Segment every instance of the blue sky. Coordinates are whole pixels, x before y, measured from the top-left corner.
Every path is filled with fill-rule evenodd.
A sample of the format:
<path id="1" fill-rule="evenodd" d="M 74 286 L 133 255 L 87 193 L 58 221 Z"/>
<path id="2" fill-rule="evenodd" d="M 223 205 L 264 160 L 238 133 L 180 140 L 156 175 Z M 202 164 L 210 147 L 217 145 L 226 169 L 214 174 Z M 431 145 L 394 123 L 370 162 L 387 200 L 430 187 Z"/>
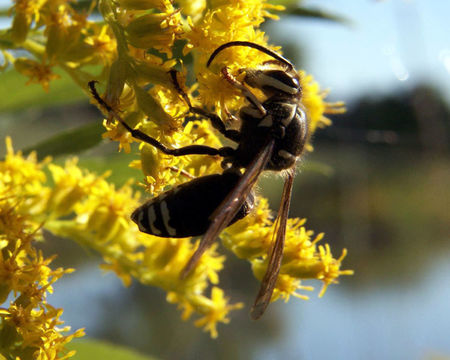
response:
<path id="1" fill-rule="evenodd" d="M 353 27 L 318 21 L 291 19 L 280 25 L 283 36 L 299 36 L 304 52 L 305 62 L 304 67 L 318 79 L 323 86 L 331 87 L 333 95 L 348 100 L 360 94 L 379 94 L 412 87 L 419 82 L 425 82 L 433 84 L 442 90 L 448 101 L 450 95 L 450 0 L 387 0 L 383 1 L 369 0 L 310 0 L 304 2 L 305 5 L 317 7 L 342 15 L 353 21 Z"/>

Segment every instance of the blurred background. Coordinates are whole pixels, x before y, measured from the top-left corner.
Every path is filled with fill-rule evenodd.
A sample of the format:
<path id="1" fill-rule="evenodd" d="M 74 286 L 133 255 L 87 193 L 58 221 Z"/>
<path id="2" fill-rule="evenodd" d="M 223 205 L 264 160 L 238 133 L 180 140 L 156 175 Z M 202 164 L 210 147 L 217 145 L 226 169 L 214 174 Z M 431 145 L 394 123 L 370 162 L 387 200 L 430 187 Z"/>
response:
<path id="1" fill-rule="evenodd" d="M 383 359 L 450 359 L 450 155 L 450 101 L 450 2 L 422 0 L 358 1 L 323 0 L 301 2 L 302 9 L 311 10 L 311 17 L 285 16 L 264 26 L 271 42 L 282 46 L 286 57 L 315 77 L 323 87 L 330 89 L 329 101 L 345 100 L 348 112 L 333 118 L 334 126 L 316 133 L 314 141 L 315 149 L 301 165 L 296 178 L 291 215 L 308 219 L 307 227 L 326 234 L 324 240 L 331 245 L 333 254 L 338 257 L 343 247 L 349 251 L 342 268 L 355 270 L 355 276 L 341 278 L 341 285 L 330 287 L 323 298 L 317 298 L 320 283 L 311 282 L 316 288 L 309 301 L 293 299 L 288 303 L 274 302 L 261 320 L 254 322 L 249 319 L 248 310 L 259 286 L 252 276 L 248 265 L 229 256 L 221 276 L 223 286 L 234 302 L 241 301 L 247 304 L 245 310 L 233 312 L 230 324 L 219 326 L 219 338 L 214 340 L 188 322 L 182 322 L 175 307 L 167 303 L 163 291 L 134 284 L 126 290 L 113 274 L 103 274 L 98 267 L 100 259 L 67 240 L 54 238 L 50 233 L 42 247 L 47 255 L 59 253 L 55 266 L 76 267 L 77 271 L 59 280 L 48 303 L 64 309 L 63 319 L 73 328 L 85 327 L 87 336 L 124 345 L 159 359 Z M 25 77 L 9 72 L 0 75 L 0 135 L 11 135 L 16 149 L 32 148 L 55 134 L 86 125 L 88 139 L 98 133 L 100 116 L 81 91 L 70 87 L 67 78 L 52 83 L 48 95 L 34 85 L 24 88 Z M 120 185 L 131 176 L 139 179 L 140 173 L 127 167 L 136 154 L 117 154 L 115 144 L 104 142 L 80 155 L 82 165 L 99 173 L 113 168 L 111 180 Z M 282 186 L 279 179 L 264 176 L 259 186 L 275 210 L 278 205 Z M 319 9 L 328 15 L 318 19 Z M 11 89 L 22 89 L 11 97 Z M 10 3 L 1 0 L 2 8 Z M 0 156 L 5 154 L 1 145 Z"/>

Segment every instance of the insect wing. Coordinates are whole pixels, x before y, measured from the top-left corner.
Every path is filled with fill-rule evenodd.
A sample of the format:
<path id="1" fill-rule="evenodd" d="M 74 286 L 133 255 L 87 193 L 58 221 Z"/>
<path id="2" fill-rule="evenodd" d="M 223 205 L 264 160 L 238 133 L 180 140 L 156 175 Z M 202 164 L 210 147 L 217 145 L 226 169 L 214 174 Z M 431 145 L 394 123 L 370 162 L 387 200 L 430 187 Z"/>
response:
<path id="1" fill-rule="evenodd" d="M 270 257 L 265 275 L 261 283 L 260 289 L 251 310 L 250 316 L 253 320 L 257 320 L 262 316 L 270 302 L 276 283 L 280 271 L 283 254 L 285 239 L 288 214 L 290 205 L 291 195 L 293 185 L 294 175 L 293 171 L 289 171 L 283 190 L 280 207 L 276 221 L 276 237 Z"/>
<path id="2" fill-rule="evenodd" d="M 271 157 L 274 145 L 274 140 L 269 140 L 247 169 L 233 190 L 227 196 L 211 215 L 211 224 L 201 241 L 197 249 L 194 253 L 181 273 L 181 279 L 186 278 L 187 276 L 195 266 L 204 252 L 210 247 L 223 229 L 230 223 L 241 207 L 249 193 L 255 184 L 260 174 L 264 169 Z"/>

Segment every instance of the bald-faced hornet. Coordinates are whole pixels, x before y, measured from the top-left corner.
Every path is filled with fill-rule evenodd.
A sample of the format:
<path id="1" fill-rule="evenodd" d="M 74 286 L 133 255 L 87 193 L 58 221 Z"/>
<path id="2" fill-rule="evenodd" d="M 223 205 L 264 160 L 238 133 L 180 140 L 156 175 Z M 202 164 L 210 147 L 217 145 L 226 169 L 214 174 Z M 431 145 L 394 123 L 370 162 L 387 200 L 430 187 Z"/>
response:
<path id="1" fill-rule="evenodd" d="M 222 174 L 216 174 L 199 177 L 175 187 L 149 200 L 134 211 L 131 218 L 138 226 L 142 232 L 162 237 L 170 237 L 179 238 L 204 235 L 210 225 L 209 220 L 213 212 L 233 189 L 241 178 L 240 174 L 234 171 L 226 171 Z M 254 203 L 254 194 L 250 191 L 243 204 L 228 225 L 230 225 L 248 215 L 252 210 Z"/>
<path id="2" fill-rule="evenodd" d="M 176 71 L 169 72 L 175 88 L 187 103 L 192 113 L 208 118 L 216 129 L 227 138 L 236 143 L 237 148 L 223 147 L 219 149 L 201 145 L 192 145 L 176 149 L 171 149 L 139 130 L 131 128 L 97 93 L 94 82 L 88 83 L 94 98 L 122 124 L 135 138 L 152 145 L 164 153 L 175 156 L 198 154 L 223 156 L 223 166 L 227 169 L 221 174 L 211 175 L 198 178 L 178 186 L 150 200 L 133 212 L 132 217 L 139 227 L 140 231 L 161 237 L 181 237 L 203 235 L 201 242 L 182 272 L 181 277 L 186 277 L 195 266 L 203 253 L 209 248 L 224 228 L 247 215 L 253 206 L 254 198 L 252 190 L 261 172 L 269 170 L 285 173 L 285 182 L 281 202 L 276 221 L 275 239 L 268 263 L 268 267 L 251 312 L 251 317 L 256 320 L 263 314 L 270 301 L 281 266 L 285 236 L 296 162 L 303 152 L 308 136 L 308 121 L 301 103 L 302 91 L 299 76 L 291 62 L 272 50 L 257 44 L 245 41 L 234 41 L 223 44 L 212 53 L 207 63 L 208 67 L 216 56 L 227 48 L 238 46 L 250 47 L 271 56 L 273 60 L 266 61 L 257 69 L 241 69 L 246 74 L 241 82 L 225 67 L 221 69 L 225 80 L 240 90 L 247 100 L 249 104 L 239 110 L 240 130 L 228 130 L 220 117 L 201 108 L 192 106 L 188 96 L 179 85 Z M 264 100 L 260 101 L 250 88 L 259 89 L 264 95 Z"/>

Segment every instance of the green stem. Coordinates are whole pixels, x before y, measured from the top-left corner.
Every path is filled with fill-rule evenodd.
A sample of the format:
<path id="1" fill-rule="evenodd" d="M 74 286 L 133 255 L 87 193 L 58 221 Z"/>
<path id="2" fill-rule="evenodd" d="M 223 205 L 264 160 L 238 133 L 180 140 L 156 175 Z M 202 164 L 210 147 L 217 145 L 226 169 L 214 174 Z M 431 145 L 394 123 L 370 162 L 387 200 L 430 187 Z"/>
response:
<path id="1" fill-rule="evenodd" d="M 30 39 L 28 39 L 20 46 L 22 47 L 26 50 L 33 54 L 35 56 L 41 59 L 45 52 L 45 45 L 39 43 Z"/>

